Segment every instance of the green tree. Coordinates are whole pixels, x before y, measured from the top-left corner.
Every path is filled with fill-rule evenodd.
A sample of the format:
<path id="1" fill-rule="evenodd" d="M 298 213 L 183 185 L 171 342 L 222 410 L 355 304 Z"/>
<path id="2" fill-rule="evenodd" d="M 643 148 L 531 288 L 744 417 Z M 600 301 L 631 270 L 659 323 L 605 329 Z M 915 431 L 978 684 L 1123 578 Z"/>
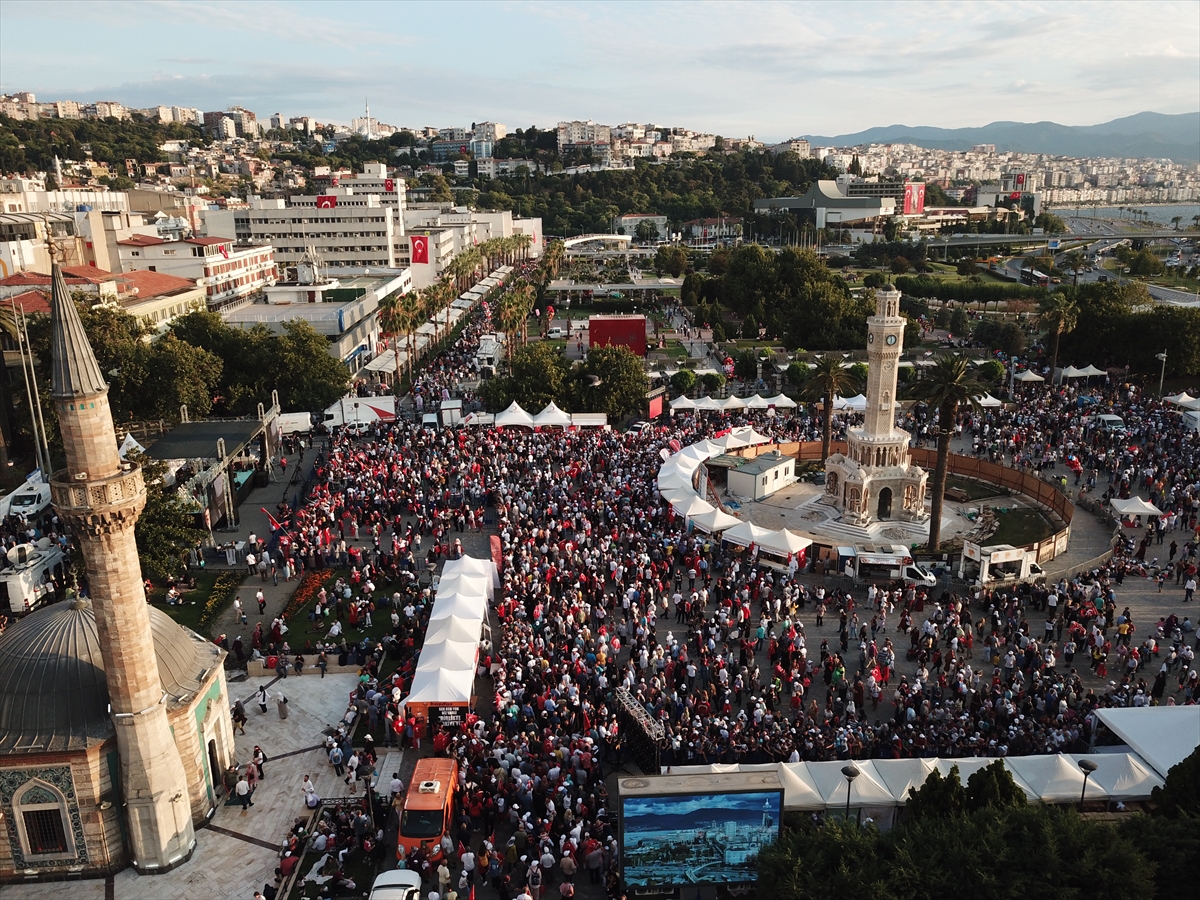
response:
<path id="1" fill-rule="evenodd" d="M 706 394 L 710 395 L 723 387 L 727 380 L 725 375 L 715 372 L 711 372 L 705 374 L 700 377 L 700 382 Z"/>
<path id="2" fill-rule="evenodd" d="M 1162 260 L 1148 248 L 1144 248 L 1135 253 L 1129 264 L 1129 274 L 1133 276 L 1143 276 L 1148 277 L 1162 275 L 1166 269 Z"/>
<path id="3" fill-rule="evenodd" d="M 169 332 L 149 345 L 143 345 L 138 354 L 146 357 L 144 365 L 139 366 L 145 374 L 140 387 L 143 404 L 137 417 L 173 420 L 179 415 L 180 407 L 186 404 L 190 416 L 205 417 L 212 412 L 214 395 L 219 387 L 223 365 L 222 360 L 213 353 L 180 340 Z"/>
<path id="4" fill-rule="evenodd" d="M 1041 212 L 1034 220 L 1034 226 L 1042 228 L 1046 234 L 1061 234 L 1066 233 L 1068 229 L 1064 221 L 1059 217 L 1049 212 Z"/>
<path id="5" fill-rule="evenodd" d="M 593 348 L 589 350 L 585 364 L 576 368 L 570 394 L 573 398 L 572 409 L 577 411 L 604 412 L 613 420 L 618 420 L 642 408 L 649 385 L 640 358 L 623 346 Z"/>
<path id="6" fill-rule="evenodd" d="M 828 457 L 832 437 L 833 399 L 835 395 L 845 395 L 854 392 L 857 388 L 858 383 L 849 369 L 843 368 L 840 356 L 826 355 L 820 359 L 810 369 L 808 378 L 803 386 L 802 395 L 809 401 L 820 401 L 823 405 L 823 423 L 821 461 Z"/>
<path id="7" fill-rule="evenodd" d="M 891 272 L 896 275 L 904 275 L 909 271 L 911 267 L 908 260 L 901 256 L 896 256 L 891 260 L 890 267 Z"/>
<path id="8" fill-rule="evenodd" d="M 658 239 L 658 226 L 653 220 L 647 219 L 643 219 L 638 224 L 635 230 L 635 235 L 638 240 L 642 242 L 650 242 Z"/>
<path id="9" fill-rule="evenodd" d="M 1079 306 L 1074 294 L 1063 291 L 1048 294 L 1039 304 L 1038 323 L 1050 336 L 1051 344 L 1051 371 L 1052 375 L 1057 364 L 1060 342 L 1062 334 L 1072 331 L 1075 327 L 1079 317 Z"/>
<path id="10" fill-rule="evenodd" d="M 951 440 L 960 407 L 966 405 L 978 408 L 978 398 L 983 392 L 983 385 L 979 383 L 966 356 L 961 354 L 950 354 L 938 358 L 933 367 L 918 381 L 912 384 L 913 395 L 938 410 L 937 436 L 937 458 L 933 481 L 931 499 L 930 533 L 928 545 L 929 552 L 936 553 L 940 545 L 941 515 L 943 508 Z"/>
<path id="11" fill-rule="evenodd" d="M 681 369 L 669 378 L 671 386 L 679 395 L 685 395 L 693 389 L 697 380 L 695 373 L 691 370 L 687 369 Z"/>
<path id="12" fill-rule="evenodd" d="M 538 412 L 551 402 L 561 403 L 566 400 L 565 389 L 569 365 L 563 353 L 552 344 L 538 341 L 519 349 L 512 357 L 511 370 L 512 393 L 521 405 L 533 412 Z"/>
<path id="13" fill-rule="evenodd" d="M 655 268 L 661 273 L 665 273 L 676 278 L 683 274 L 688 266 L 688 258 L 686 250 L 682 246 L 672 245 L 666 245 L 659 248 L 655 257 Z"/>
<path id="14" fill-rule="evenodd" d="M 990 359 L 979 367 L 978 374 L 981 380 L 988 383 L 995 384 L 999 383 L 1005 374 L 1005 369 L 1003 363 L 995 359 Z"/>
<path id="15" fill-rule="evenodd" d="M 938 769 L 931 771 L 921 788 L 910 788 L 904 810 L 905 820 L 912 821 L 923 818 L 953 818 L 961 815 L 967 810 L 967 794 L 961 782 L 958 766 L 953 764 L 947 776 L 943 777 Z"/>
<path id="16" fill-rule="evenodd" d="M 188 552 L 209 535 L 206 531 L 193 525 L 193 517 L 197 510 L 193 504 L 185 503 L 178 490 L 165 485 L 166 465 L 135 450 L 127 456 L 129 461 L 141 466 L 146 489 L 146 504 L 137 521 L 135 528 L 135 538 L 144 575 L 160 581 L 184 572 Z"/>
<path id="17" fill-rule="evenodd" d="M 966 791 L 967 808 L 973 811 L 984 809 L 999 809 L 1025 806 L 1027 801 L 1024 792 L 1015 782 L 1010 771 L 1000 759 L 974 772 L 968 780 Z"/>
<path id="18" fill-rule="evenodd" d="M 950 333 L 961 336 L 966 335 L 970 330 L 970 320 L 968 315 L 964 309 L 957 307 L 950 314 L 948 326 Z"/>

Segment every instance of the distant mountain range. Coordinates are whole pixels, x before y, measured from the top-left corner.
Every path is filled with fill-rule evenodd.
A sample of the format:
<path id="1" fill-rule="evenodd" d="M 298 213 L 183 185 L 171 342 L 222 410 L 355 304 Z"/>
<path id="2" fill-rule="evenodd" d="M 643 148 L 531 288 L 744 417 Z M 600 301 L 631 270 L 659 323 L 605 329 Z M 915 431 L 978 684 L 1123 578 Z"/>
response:
<path id="1" fill-rule="evenodd" d="M 998 151 L 1010 151 L 1078 157 L 1116 157 L 1169 158 L 1177 162 L 1200 162 L 1200 112 L 1170 115 L 1151 112 L 1144 112 L 1092 126 L 1066 126 L 1051 122 L 1024 123 L 1003 121 L 976 128 L 945 129 L 936 127 L 896 125 L 872 128 L 858 133 L 835 136 L 804 135 L 813 145 L 846 147 L 876 143 L 907 143 L 934 149 L 966 150 L 977 144 L 995 144 Z"/>

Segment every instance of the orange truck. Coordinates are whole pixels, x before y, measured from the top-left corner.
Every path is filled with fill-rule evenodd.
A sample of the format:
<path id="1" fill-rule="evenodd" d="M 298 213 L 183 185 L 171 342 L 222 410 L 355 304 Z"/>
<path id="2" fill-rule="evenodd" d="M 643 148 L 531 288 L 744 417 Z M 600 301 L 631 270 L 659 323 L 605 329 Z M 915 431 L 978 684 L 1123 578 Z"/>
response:
<path id="1" fill-rule="evenodd" d="M 442 758 L 424 758 L 417 762 L 401 813 L 398 838 L 397 859 L 405 859 L 412 850 L 424 847 L 429 859 L 436 862 L 442 858 L 441 839 L 453 826 L 454 803 L 458 785 L 458 768 L 455 760 Z"/>

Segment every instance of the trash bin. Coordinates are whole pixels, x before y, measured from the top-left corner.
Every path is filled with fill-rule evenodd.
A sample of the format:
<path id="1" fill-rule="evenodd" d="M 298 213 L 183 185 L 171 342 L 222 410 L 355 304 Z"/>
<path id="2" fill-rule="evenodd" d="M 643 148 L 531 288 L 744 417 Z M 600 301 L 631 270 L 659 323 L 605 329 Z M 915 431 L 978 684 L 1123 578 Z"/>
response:
<path id="1" fill-rule="evenodd" d="M 281 693 L 277 701 L 279 717 L 286 720 L 288 718 L 287 699 Z"/>

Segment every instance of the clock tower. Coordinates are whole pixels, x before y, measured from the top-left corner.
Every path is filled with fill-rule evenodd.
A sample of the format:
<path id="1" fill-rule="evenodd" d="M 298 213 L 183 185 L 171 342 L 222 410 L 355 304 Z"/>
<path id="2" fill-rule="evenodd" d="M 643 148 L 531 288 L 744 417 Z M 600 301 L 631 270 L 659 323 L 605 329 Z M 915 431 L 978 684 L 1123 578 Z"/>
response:
<path id="1" fill-rule="evenodd" d="M 898 371 L 906 322 L 899 309 L 901 293 L 889 283 L 876 292 L 876 314 L 867 320 L 868 374 L 863 422 L 848 429 L 846 454 L 831 454 L 826 463 L 826 493 L 823 501 L 842 509 L 844 519 L 850 524 L 865 525 L 874 520 L 900 519 L 911 521 L 923 519 L 927 472 L 911 464 L 909 449 L 910 434 L 895 425 Z"/>

